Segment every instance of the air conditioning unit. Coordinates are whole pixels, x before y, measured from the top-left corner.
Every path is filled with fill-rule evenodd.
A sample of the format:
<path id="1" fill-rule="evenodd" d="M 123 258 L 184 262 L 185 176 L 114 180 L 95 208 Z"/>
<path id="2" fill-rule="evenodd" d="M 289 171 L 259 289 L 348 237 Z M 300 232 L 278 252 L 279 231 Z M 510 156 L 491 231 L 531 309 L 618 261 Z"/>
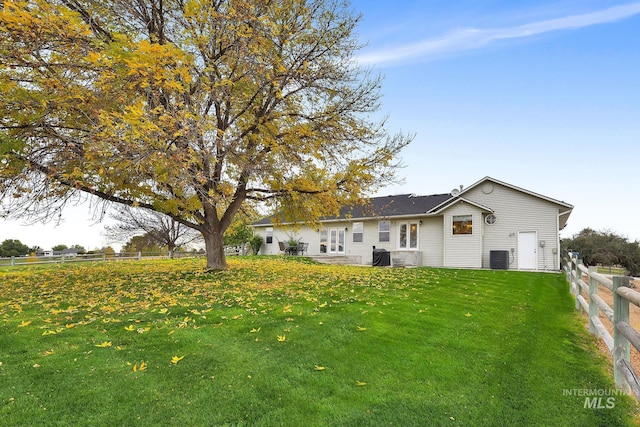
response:
<path id="1" fill-rule="evenodd" d="M 505 270 L 509 268 L 509 251 L 505 250 L 491 250 L 490 253 L 490 268 L 493 269 L 505 269 Z"/>

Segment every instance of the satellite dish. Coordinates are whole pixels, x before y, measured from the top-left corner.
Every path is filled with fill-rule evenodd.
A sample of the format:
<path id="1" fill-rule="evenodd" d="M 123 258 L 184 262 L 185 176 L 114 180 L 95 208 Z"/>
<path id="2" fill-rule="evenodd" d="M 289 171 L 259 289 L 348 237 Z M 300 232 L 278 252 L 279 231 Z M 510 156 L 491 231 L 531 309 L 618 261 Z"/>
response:
<path id="1" fill-rule="evenodd" d="M 452 191 L 451 189 L 451 195 L 454 196 L 458 196 L 460 194 L 460 190 L 456 188 L 455 187 Z"/>

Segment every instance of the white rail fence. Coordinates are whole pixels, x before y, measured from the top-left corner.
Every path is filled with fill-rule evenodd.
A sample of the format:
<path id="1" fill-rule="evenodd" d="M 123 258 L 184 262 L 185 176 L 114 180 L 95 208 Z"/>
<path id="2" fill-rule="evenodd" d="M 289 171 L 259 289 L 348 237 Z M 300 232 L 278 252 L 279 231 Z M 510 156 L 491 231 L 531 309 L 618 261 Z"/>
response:
<path id="1" fill-rule="evenodd" d="M 602 340 L 613 356 L 614 379 L 616 387 L 627 392 L 632 392 L 640 401 L 640 381 L 630 362 L 630 345 L 633 345 L 636 350 L 640 351 L 640 333 L 633 328 L 630 323 L 630 303 L 640 307 L 640 293 L 630 288 L 630 281 L 628 276 L 614 276 L 610 279 L 597 272 L 597 267 L 585 267 L 582 262 L 572 252 L 564 258 L 564 268 L 567 279 L 570 283 L 571 294 L 575 296 L 576 309 L 587 314 L 589 321 L 589 331 L 594 335 Z M 613 307 L 609 306 L 599 294 L 599 286 L 603 286 L 611 291 L 613 296 Z M 600 312 L 613 325 L 613 337 L 609 332 L 600 318 Z"/>
<path id="2" fill-rule="evenodd" d="M 195 257 L 205 256 L 205 253 L 189 252 L 149 252 L 122 252 L 120 253 L 111 253 L 75 254 L 38 256 L 10 257 L 0 258 L 0 267 L 7 267 L 66 263 L 89 262 L 124 261 L 127 260 L 142 260 L 176 258 Z M 232 256 L 247 255 L 251 252 L 250 245 L 248 244 L 227 246 L 224 247 L 225 256 Z"/>

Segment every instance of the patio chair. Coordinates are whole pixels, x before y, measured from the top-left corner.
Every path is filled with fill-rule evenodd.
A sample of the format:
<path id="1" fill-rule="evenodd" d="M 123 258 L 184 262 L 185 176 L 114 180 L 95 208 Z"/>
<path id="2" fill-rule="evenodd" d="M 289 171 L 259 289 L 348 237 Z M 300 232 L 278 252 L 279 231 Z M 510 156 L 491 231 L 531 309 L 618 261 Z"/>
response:
<path id="1" fill-rule="evenodd" d="M 286 254 L 288 252 L 288 248 L 283 241 L 278 241 L 279 249 L 283 254 Z"/>
<path id="2" fill-rule="evenodd" d="M 305 243 L 299 242 L 297 246 L 297 254 L 302 255 L 306 252 L 308 247 L 308 243 Z"/>

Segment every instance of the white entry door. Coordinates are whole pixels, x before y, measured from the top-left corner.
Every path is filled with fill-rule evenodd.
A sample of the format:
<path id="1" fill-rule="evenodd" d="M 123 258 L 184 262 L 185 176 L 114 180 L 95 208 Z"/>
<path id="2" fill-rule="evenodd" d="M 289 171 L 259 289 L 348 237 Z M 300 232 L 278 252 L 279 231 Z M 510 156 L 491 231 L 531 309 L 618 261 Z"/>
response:
<path id="1" fill-rule="evenodd" d="M 344 228 L 330 228 L 329 231 L 329 253 L 338 254 L 343 254 L 345 251 L 345 232 Z"/>
<path id="2" fill-rule="evenodd" d="M 518 232 L 518 269 L 527 270 L 537 270 L 538 266 L 537 245 L 537 232 L 533 231 L 534 232 Z"/>

